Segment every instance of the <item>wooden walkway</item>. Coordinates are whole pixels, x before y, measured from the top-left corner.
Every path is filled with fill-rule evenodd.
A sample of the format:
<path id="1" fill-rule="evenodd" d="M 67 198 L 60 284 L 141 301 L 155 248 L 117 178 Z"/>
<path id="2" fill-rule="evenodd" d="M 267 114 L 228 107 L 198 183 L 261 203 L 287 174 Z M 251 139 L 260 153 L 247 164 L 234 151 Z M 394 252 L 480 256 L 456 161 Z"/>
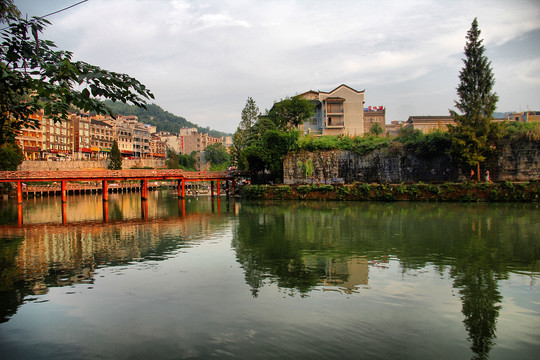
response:
<path id="1" fill-rule="evenodd" d="M 234 193 L 235 180 L 233 176 L 227 172 L 202 172 L 166 169 L 131 169 L 129 170 L 90 170 L 68 171 L 0 171 L 0 182 L 11 182 L 17 184 L 17 200 L 21 205 L 25 186 L 28 191 L 31 182 L 60 182 L 60 192 L 62 196 L 62 202 L 66 202 L 66 195 L 70 189 L 74 190 L 78 188 L 80 192 L 85 185 L 78 184 L 73 182 L 101 182 L 100 190 L 103 196 L 103 201 L 108 201 L 108 192 L 113 191 L 108 181 L 114 181 L 115 184 L 120 184 L 121 188 L 129 187 L 131 189 L 135 187 L 140 189 L 142 199 L 146 200 L 148 196 L 149 181 L 177 181 L 178 193 L 178 197 L 185 197 L 185 182 L 209 181 L 211 185 L 210 195 L 214 196 L 214 181 L 217 185 L 217 195 L 220 195 L 220 181 L 232 181 L 232 193 Z M 127 185 L 122 181 L 140 181 L 140 185 L 134 184 Z M 46 187 L 41 189 L 46 192 Z M 72 182 L 69 186 L 66 183 Z"/>

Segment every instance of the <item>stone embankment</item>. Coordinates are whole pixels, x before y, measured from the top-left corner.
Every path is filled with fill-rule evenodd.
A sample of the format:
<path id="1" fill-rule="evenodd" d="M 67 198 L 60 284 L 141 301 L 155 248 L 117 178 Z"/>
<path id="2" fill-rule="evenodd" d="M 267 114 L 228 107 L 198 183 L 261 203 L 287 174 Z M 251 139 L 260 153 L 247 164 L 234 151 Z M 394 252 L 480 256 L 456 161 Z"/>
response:
<path id="1" fill-rule="evenodd" d="M 349 184 L 354 182 L 375 183 L 390 183 L 395 184 L 413 182 L 434 182 L 461 181 L 468 180 L 470 175 L 466 172 L 462 172 L 449 156 L 443 154 L 439 156 L 426 158 L 402 151 L 393 152 L 391 147 L 374 151 L 365 155 L 359 155 L 349 151 L 340 150 L 313 152 L 305 152 L 288 154 L 284 160 L 284 184 L 302 184 L 311 183 L 334 184 Z M 482 167 L 482 181 L 484 177 L 484 171 L 489 169 L 491 180 L 496 181 L 529 181 L 540 180 L 540 141 L 507 141 L 500 146 L 500 151 L 489 158 Z M 299 162 L 305 163 L 310 160 L 313 165 L 313 173 L 308 178 L 303 174 Z"/>
<path id="2" fill-rule="evenodd" d="M 106 169 L 108 165 L 108 160 L 94 161 L 81 161 L 71 160 L 69 161 L 25 161 L 20 165 L 18 170 L 27 171 L 44 171 L 67 170 L 77 170 Z M 122 169 L 143 168 L 165 168 L 165 160 L 157 159 L 134 159 L 132 160 L 123 160 L 122 165 Z"/>
<path id="3" fill-rule="evenodd" d="M 243 197 L 250 199 L 279 200 L 326 200 L 349 201 L 422 201 L 445 202 L 540 202 L 540 181 L 518 183 L 508 182 L 497 183 L 485 182 L 478 183 L 466 181 L 468 182 L 456 183 L 428 184 L 424 183 L 402 184 L 379 184 L 359 183 L 343 185 L 317 184 L 292 186 L 288 185 L 257 185 L 243 186 L 242 191 Z"/>

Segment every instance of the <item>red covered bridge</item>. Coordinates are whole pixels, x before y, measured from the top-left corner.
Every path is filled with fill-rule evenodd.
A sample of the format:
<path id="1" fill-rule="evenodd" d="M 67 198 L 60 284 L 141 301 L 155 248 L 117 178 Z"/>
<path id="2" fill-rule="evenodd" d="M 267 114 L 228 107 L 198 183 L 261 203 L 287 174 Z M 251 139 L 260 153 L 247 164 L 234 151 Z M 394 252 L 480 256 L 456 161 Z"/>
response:
<path id="1" fill-rule="evenodd" d="M 211 181 L 211 194 L 214 195 L 214 180 L 217 184 L 217 194 L 219 197 L 220 191 L 220 181 L 232 181 L 232 193 L 234 193 L 235 184 L 234 177 L 227 172 L 202 172 L 167 169 L 131 169 L 127 170 L 94 170 L 54 171 L 0 171 L 0 182 L 12 182 L 17 184 L 17 200 L 20 205 L 23 200 L 23 183 L 36 182 L 61 182 L 61 190 L 62 202 L 66 202 L 67 198 L 66 182 L 95 181 L 102 182 L 102 195 L 104 201 L 108 201 L 108 181 L 129 181 L 135 180 L 140 181 L 140 187 L 141 197 L 144 201 L 148 196 L 148 181 L 163 180 L 169 180 L 178 181 L 178 197 L 185 197 L 185 188 L 186 182 Z"/>

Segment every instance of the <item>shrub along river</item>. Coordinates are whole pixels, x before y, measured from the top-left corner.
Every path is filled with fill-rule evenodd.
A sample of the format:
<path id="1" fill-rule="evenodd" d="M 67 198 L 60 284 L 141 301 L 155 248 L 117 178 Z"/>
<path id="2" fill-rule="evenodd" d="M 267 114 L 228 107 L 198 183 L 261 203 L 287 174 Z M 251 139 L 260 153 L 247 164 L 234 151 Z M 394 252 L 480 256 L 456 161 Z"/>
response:
<path id="1" fill-rule="evenodd" d="M 20 222 L 16 203 L 0 202 L 0 350 L 2 359 L 204 358 L 407 359 L 536 359 L 540 351 L 540 217 L 539 204 L 486 204 L 391 202 L 254 202 L 203 197 L 178 200 L 172 191 L 151 192 L 148 202 L 142 206 L 139 194 L 111 194 L 106 215 L 99 195 L 70 196 L 63 210 L 59 198 L 25 199 Z"/>

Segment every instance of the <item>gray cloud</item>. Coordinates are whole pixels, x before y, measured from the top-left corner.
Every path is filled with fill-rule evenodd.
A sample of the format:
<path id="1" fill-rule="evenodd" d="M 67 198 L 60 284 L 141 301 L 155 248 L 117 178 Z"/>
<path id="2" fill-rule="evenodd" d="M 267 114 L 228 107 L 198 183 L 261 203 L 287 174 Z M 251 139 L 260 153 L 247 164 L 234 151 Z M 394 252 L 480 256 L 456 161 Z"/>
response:
<path id="1" fill-rule="evenodd" d="M 366 105 L 386 105 L 388 120 L 406 120 L 409 115 L 446 114 L 453 105 L 466 33 L 473 19 L 477 17 L 497 81 L 496 89 L 500 97 L 498 111 L 524 110 L 526 106 L 540 111 L 539 83 L 540 63 L 538 40 L 540 9 L 534 1 L 399 1 L 210 1 L 90 0 L 85 3 L 50 18 L 53 24 L 45 34 L 62 48 L 73 51 L 76 58 L 116 71 L 128 73 L 145 83 L 156 95 L 155 102 L 166 110 L 185 117 L 191 121 L 223 131 L 234 132 L 240 119 L 240 113 L 248 96 L 253 97 L 261 109 L 270 108 L 273 101 L 312 89 L 329 91 L 343 82 L 359 90 L 366 89 Z M 73 4 L 74 0 L 53 0 L 42 2 L 20 0 L 15 2 L 24 13 L 42 15 Z"/>

